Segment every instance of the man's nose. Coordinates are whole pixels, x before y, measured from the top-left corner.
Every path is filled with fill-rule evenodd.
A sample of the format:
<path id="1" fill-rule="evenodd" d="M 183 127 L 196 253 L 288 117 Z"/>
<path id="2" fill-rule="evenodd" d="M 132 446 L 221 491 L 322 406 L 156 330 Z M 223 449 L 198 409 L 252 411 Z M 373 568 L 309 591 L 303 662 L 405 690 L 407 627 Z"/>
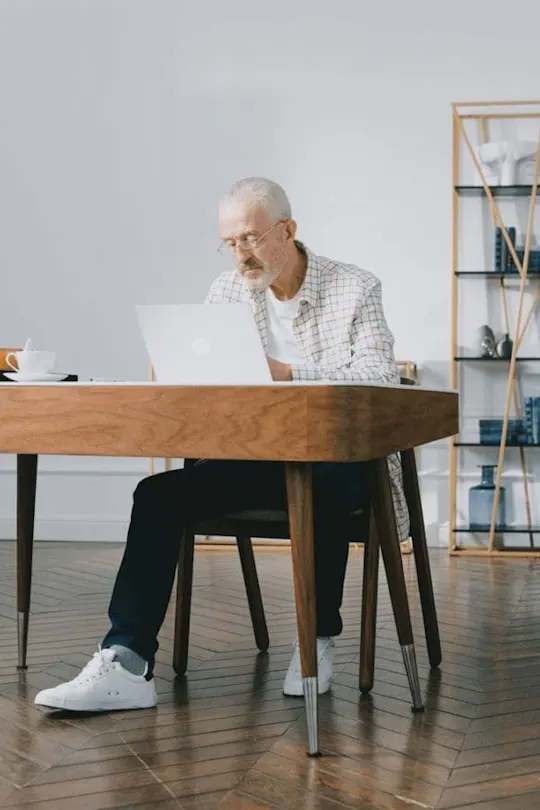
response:
<path id="1" fill-rule="evenodd" d="M 233 248 L 233 251 L 236 256 L 240 255 L 244 258 L 253 256 L 253 252 L 249 247 L 240 244 L 236 244 Z"/>

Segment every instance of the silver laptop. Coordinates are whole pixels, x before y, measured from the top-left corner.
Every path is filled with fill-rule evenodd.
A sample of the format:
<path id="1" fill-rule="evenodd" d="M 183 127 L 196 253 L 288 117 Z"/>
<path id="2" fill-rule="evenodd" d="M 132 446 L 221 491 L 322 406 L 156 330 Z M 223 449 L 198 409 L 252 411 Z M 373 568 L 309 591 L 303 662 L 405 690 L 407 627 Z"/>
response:
<path id="1" fill-rule="evenodd" d="M 271 383 L 272 379 L 256 324 L 249 303 L 169 305 L 140 305 L 136 307 L 139 324 L 157 382 L 165 384 L 192 385 L 254 385 Z"/>

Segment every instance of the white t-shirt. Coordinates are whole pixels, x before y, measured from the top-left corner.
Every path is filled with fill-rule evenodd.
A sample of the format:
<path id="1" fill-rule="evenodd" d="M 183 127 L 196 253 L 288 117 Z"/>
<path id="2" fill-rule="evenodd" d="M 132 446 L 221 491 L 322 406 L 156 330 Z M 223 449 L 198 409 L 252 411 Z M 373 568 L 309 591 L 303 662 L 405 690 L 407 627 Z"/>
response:
<path id="1" fill-rule="evenodd" d="M 301 362 L 302 358 L 293 329 L 293 322 L 299 311 L 300 291 L 291 299 L 283 301 L 276 298 L 271 289 L 266 289 L 266 299 L 268 334 L 268 356 L 284 363 L 293 364 Z"/>

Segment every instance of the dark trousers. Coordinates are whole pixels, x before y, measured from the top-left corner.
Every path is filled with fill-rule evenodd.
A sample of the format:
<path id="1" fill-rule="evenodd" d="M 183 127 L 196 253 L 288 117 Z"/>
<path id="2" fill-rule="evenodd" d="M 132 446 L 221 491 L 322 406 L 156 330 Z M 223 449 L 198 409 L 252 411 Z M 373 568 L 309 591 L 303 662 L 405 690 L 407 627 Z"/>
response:
<path id="1" fill-rule="evenodd" d="M 136 488 L 125 550 L 117 576 L 109 608 L 111 627 L 101 646 L 121 644 L 142 655 L 152 669 L 158 645 L 157 637 L 170 600 L 183 530 L 188 519 L 212 518 L 247 509 L 287 509 L 284 465 L 278 462 L 248 461 L 201 461 L 188 471 L 181 469 L 153 475 L 141 481 Z M 315 463 L 313 469 L 314 538 L 316 575 L 317 636 L 338 636 L 342 629 L 340 610 L 350 541 L 355 539 L 340 532 L 340 522 L 356 509 L 368 505 L 363 464 Z"/>

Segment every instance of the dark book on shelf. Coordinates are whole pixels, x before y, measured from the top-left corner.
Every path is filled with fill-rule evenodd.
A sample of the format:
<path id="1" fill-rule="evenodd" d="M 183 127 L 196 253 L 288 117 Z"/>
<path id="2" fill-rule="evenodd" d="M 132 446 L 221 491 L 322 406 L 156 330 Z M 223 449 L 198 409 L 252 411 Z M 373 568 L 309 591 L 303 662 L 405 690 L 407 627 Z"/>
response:
<path id="1" fill-rule="evenodd" d="M 503 240 L 505 248 L 505 261 L 501 266 L 501 270 L 507 272 L 512 271 L 512 268 L 516 269 L 515 264 L 513 260 L 512 255 L 505 240 Z M 509 238 L 514 250 L 516 249 L 516 227 L 508 227 L 507 229 Z"/>
<path id="2" fill-rule="evenodd" d="M 535 273 L 540 272 L 540 250 L 536 249 L 531 249 L 529 253 L 528 272 Z M 514 273 L 518 273 L 518 269 L 510 254 L 509 254 L 507 265 L 507 272 Z M 522 266 L 524 265 L 525 255 L 525 248 L 516 248 L 516 254 L 519 261 Z"/>
<path id="3" fill-rule="evenodd" d="M 518 273 L 518 269 L 502 233 L 502 229 L 496 225 L 495 230 L 494 251 L 494 271 L 500 273 Z M 525 255 L 525 246 L 518 247 L 516 243 L 516 228 L 510 225 L 507 230 L 510 241 L 514 248 L 515 254 L 523 267 Z M 540 249 L 536 248 L 531 248 L 529 252 L 528 272 L 533 273 L 540 273 Z"/>
<path id="4" fill-rule="evenodd" d="M 527 441 L 528 444 L 540 444 L 540 397 L 536 396 L 537 397 L 529 397 L 525 398 L 525 421 Z"/>
<path id="5" fill-rule="evenodd" d="M 512 267 L 515 269 L 515 264 L 507 244 L 500 227 L 496 225 L 495 232 L 494 270 L 497 272 L 510 272 Z M 510 225 L 507 229 L 509 239 L 515 250 L 516 240 L 516 228 Z"/>
<path id="6" fill-rule="evenodd" d="M 501 272 L 501 268 L 504 266 L 503 255 L 503 242 L 506 249 L 506 244 L 505 244 L 502 236 L 502 232 L 501 228 L 497 226 L 495 229 L 495 237 L 494 260 L 494 270 L 497 272 Z"/>
<path id="7" fill-rule="evenodd" d="M 502 439 L 503 419 L 479 419 L 479 444 L 486 445 L 494 446 L 499 445 Z M 517 446 L 533 443 L 529 439 L 529 435 L 527 427 L 526 419 L 516 418 L 508 419 L 506 445 Z"/>

